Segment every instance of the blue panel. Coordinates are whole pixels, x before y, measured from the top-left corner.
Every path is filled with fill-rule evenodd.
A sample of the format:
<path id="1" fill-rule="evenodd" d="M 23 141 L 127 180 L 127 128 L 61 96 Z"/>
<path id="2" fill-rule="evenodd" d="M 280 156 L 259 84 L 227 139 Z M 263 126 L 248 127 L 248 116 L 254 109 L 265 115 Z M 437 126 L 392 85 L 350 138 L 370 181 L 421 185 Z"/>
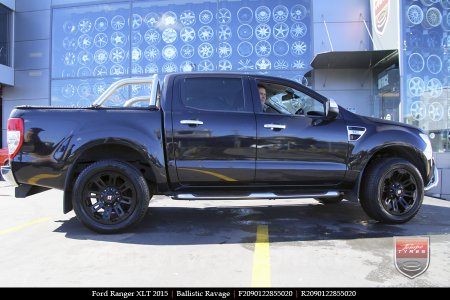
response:
<path id="1" fill-rule="evenodd" d="M 344 23 L 330 23 L 327 25 L 330 37 L 329 41 L 326 30 L 323 23 L 314 23 L 313 27 L 314 31 L 314 35 L 315 53 L 327 52 L 331 50 L 330 40 L 334 51 L 366 51 L 372 49 L 372 43 L 363 23 L 361 22 L 348 22 Z M 345 31 L 345 35 L 341 34 Z"/>
<path id="2" fill-rule="evenodd" d="M 314 9 L 313 22 L 323 22 L 323 18 L 327 23 L 334 22 L 362 22 L 361 14 L 369 25 L 371 23 L 370 18 L 371 20 L 370 5 L 369 0 L 365 1 L 357 0 L 314 0 Z M 396 1 L 398 0 L 391 0 Z"/>
<path id="3" fill-rule="evenodd" d="M 48 40 L 37 40 L 33 41 L 17 42 L 15 44 L 15 70 L 36 69 L 49 69 L 50 45 Z"/>
<path id="4" fill-rule="evenodd" d="M 49 99 L 49 73 L 48 69 L 44 70 L 18 71 L 15 72 L 15 87 L 10 89 L 5 89 L 2 97 L 6 100 L 20 99 L 24 100 L 29 99 L 45 98 Z"/>
<path id="5" fill-rule="evenodd" d="M 42 11 L 31 12 L 17 13 L 15 15 L 15 41 L 22 41 L 44 39 L 50 39 L 50 22 L 47 20 L 50 20 L 50 10 L 44 10 Z"/>
<path id="6" fill-rule="evenodd" d="M 16 1 L 16 12 L 25 12 L 30 11 L 45 10 L 49 10 L 51 7 L 51 0 L 37 0 L 39 1 L 33 0 L 18 0 L 20 1 Z"/>
<path id="7" fill-rule="evenodd" d="M 11 67 L 6 66 L 4 65 L 0 65 L 0 84 L 10 85 L 13 86 L 14 84 L 14 69 Z"/>
<path id="8" fill-rule="evenodd" d="M 446 0 L 441 1 L 427 0 L 416 1 L 410 0 L 404 0 L 401 11 L 403 15 L 402 33 L 403 39 L 403 66 L 404 74 L 403 79 L 405 88 L 403 97 L 404 101 L 404 121 L 422 128 L 428 132 L 435 152 L 450 152 L 450 104 L 448 91 L 450 70 L 450 1 Z"/>

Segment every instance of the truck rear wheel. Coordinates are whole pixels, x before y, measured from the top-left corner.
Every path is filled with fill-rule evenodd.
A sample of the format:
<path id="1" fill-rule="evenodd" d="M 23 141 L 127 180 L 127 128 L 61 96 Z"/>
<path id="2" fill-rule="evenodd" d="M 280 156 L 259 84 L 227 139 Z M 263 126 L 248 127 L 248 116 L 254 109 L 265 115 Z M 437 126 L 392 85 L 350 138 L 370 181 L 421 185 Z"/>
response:
<path id="1" fill-rule="evenodd" d="M 146 214 L 151 196 L 147 183 L 141 173 L 133 166 L 125 162 L 112 160 L 104 160 L 92 164 L 82 171 L 76 180 L 73 190 L 73 195 L 72 199 L 74 210 L 79 220 L 86 226 L 92 230 L 101 233 L 113 233 L 120 232 L 131 227 L 141 221 Z"/>
<path id="2" fill-rule="evenodd" d="M 405 160 L 397 158 L 380 158 L 371 164 L 365 173 L 361 188 L 360 199 L 361 204 L 365 212 L 374 219 L 383 223 L 389 223 L 394 224 L 407 222 L 417 214 L 423 201 L 424 193 L 424 186 L 422 178 L 416 167 L 409 162 Z"/>

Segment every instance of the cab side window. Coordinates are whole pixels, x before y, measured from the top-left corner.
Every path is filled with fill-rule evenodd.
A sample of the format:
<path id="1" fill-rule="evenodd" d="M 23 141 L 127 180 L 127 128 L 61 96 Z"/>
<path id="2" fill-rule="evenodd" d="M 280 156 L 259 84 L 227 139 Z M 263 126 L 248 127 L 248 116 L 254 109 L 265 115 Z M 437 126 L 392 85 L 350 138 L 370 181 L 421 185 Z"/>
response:
<path id="1" fill-rule="evenodd" d="M 313 116 L 320 116 L 325 114 L 325 108 L 324 103 L 300 91 L 287 86 L 268 83 L 260 83 L 265 85 L 267 96 L 265 104 L 282 114 L 298 115 Z"/>
<path id="2" fill-rule="evenodd" d="M 184 106 L 201 110 L 224 111 L 243 111 L 245 106 L 245 100 L 243 90 L 242 80 L 238 78 L 225 78 L 203 77 L 195 77 L 191 78 L 185 78 L 181 93 Z"/>

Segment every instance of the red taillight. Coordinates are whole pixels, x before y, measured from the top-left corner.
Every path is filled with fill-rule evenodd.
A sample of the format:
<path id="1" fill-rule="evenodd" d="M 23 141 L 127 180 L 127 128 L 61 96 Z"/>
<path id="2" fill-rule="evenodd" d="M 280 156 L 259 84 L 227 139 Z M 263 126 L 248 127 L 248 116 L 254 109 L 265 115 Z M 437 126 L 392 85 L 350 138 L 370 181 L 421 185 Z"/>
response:
<path id="1" fill-rule="evenodd" d="M 12 160 L 17 154 L 18 153 L 23 142 L 23 134 L 24 128 L 23 123 L 23 119 L 19 118 L 10 118 L 8 119 L 7 130 L 7 141 L 10 160 Z"/>

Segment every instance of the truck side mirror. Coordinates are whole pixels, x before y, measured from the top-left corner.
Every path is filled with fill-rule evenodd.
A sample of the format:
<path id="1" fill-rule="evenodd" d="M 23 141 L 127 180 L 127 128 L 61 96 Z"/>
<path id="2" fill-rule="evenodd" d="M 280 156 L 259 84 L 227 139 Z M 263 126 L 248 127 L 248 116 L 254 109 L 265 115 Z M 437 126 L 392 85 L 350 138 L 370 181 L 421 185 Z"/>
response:
<path id="1" fill-rule="evenodd" d="M 326 118 L 329 120 L 335 119 L 339 114 L 339 108 L 337 104 L 334 99 L 328 99 L 326 102 Z"/>

